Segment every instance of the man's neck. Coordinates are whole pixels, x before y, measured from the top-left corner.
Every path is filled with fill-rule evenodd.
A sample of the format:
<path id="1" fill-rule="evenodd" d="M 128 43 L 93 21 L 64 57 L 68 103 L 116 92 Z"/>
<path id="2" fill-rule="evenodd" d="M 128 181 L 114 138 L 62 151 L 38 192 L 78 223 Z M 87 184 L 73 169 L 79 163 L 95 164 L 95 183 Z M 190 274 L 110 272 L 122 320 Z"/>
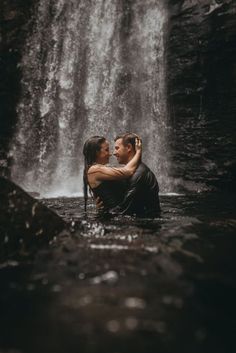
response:
<path id="1" fill-rule="evenodd" d="M 134 157 L 135 153 L 134 153 L 130 155 L 127 160 L 126 164 Z"/>

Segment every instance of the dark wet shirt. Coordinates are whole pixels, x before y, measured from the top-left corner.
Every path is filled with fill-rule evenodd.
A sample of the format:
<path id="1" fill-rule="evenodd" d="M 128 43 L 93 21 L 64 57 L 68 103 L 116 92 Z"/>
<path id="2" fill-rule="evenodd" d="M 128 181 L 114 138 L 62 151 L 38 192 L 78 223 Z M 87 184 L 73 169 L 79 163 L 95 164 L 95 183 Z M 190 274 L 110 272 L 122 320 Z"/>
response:
<path id="1" fill-rule="evenodd" d="M 141 217 L 153 217 L 158 215 L 160 211 L 159 194 L 159 188 L 157 180 L 154 174 L 144 163 L 140 163 L 140 164 L 131 178 L 127 181 L 127 188 L 125 196 L 122 202 L 119 206 L 120 212 L 123 214 L 140 216 Z"/>
<path id="2" fill-rule="evenodd" d="M 95 198 L 99 197 L 99 198 L 103 203 L 103 211 L 107 211 L 112 209 L 118 205 L 123 201 L 125 194 L 127 186 L 125 182 L 121 181 L 103 181 L 100 185 L 95 188 L 92 189 L 93 194 Z"/>

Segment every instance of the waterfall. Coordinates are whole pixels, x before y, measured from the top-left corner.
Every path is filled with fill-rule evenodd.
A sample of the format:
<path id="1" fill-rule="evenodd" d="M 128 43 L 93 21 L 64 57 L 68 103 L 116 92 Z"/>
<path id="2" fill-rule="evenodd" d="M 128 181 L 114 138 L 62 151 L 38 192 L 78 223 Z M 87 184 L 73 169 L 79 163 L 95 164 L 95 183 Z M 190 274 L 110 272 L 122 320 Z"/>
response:
<path id="1" fill-rule="evenodd" d="M 164 46 L 167 15 L 163 0 L 40 0 L 36 9 L 33 30 L 26 43 L 21 63 L 22 76 L 21 89 L 22 95 L 17 108 L 18 120 L 15 136 L 12 142 L 11 152 L 13 156 L 12 179 L 28 191 L 39 191 L 41 195 L 70 195 L 78 193 L 82 190 L 81 176 L 83 168 L 82 146 L 86 139 L 94 134 L 105 135 L 112 145 L 115 135 L 126 132 L 135 132 L 142 137 L 144 146 L 143 159 L 156 174 L 162 191 L 169 189 L 169 164 L 168 160 L 167 119 L 165 88 L 165 67 Z"/>

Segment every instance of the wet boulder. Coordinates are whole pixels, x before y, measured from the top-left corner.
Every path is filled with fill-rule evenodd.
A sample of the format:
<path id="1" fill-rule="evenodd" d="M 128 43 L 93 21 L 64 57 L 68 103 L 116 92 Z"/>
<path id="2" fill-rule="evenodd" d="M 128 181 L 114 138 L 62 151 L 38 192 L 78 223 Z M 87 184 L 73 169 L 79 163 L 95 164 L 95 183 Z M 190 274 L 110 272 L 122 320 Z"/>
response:
<path id="1" fill-rule="evenodd" d="M 40 245 L 46 244 L 61 232 L 65 228 L 65 224 L 61 218 L 55 213 L 42 204 L 37 200 L 33 198 L 18 186 L 6 178 L 0 177 L 0 260 L 2 260 L 9 256 L 20 253 L 37 250 Z"/>

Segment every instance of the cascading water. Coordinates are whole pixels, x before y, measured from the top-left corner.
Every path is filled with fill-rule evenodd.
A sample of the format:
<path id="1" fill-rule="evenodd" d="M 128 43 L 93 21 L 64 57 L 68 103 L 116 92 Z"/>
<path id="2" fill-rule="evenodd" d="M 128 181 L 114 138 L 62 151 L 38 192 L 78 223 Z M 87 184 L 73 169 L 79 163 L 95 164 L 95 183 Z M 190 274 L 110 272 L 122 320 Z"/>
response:
<path id="1" fill-rule="evenodd" d="M 12 152 L 14 159 L 11 178 L 27 190 L 38 191 L 42 195 L 68 195 L 80 193 L 82 185 L 81 175 L 83 167 L 82 147 L 85 140 L 95 134 L 104 135 L 112 142 L 116 135 L 130 131 L 138 133 L 143 139 L 144 150 L 143 159 L 156 173 L 162 191 L 169 189 L 168 176 L 168 160 L 165 89 L 164 37 L 167 15 L 163 0 L 40 0 L 36 13 L 35 25 L 26 45 L 21 64 L 22 72 L 22 96 L 18 108 L 18 122 L 15 137 L 12 143 Z"/>

